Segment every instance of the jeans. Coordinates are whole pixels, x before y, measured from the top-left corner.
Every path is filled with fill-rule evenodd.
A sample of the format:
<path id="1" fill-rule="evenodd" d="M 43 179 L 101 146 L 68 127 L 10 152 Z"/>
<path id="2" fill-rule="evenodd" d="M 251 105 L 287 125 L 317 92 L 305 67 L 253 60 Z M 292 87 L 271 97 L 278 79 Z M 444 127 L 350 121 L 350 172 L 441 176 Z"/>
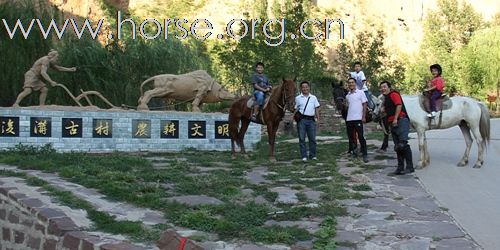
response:
<path id="1" fill-rule="evenodd" d="M 368 108 L 371 108 L 369 109 L 374 110 L 375 106 L 375 103 L 373 102 L 371 92 L 369 90 L 365 90 L 364 92 L 366 96 L 368 101 L 367 106 L 368 104 Z"/>
<path id="2" fill-rule="evenodd" d="M 304 118 L 299 121 L 298 126 L 299 143 L 300 149 L 301 158 L 307 158 L 307 152 L 306 148 L 305 139 L 306 134 L 307 134 L 309 145 L 309 158 L 317 157 L 316 156 L 316 123 L 314 120 L 310 119 L 304 119 Z"/>
<path id="3" fill-rule="evenodd" d="M 256 105 L 263 106 L 264 104 L 264 99 L 265 101 L 264 96 L 265 96 L 264 92 L 257 90 L 255 90 L 254 93 L 256 104 Z"/>
<path id="4" fill-rule="evenodd" d="M 395 150 L 397 154 L 398 164 L 398 170 L 400 171 L 404 170 L 404 163 L 406 159 L 406 169 L 413 169 L 412 154 L 410 146 L 408 143 L 409 138 L 408 136 L 410 125 L 409 119 L 406 117 L 398 119 L 398 126 L 391 129 Z"/>
<path id="5" fill-rule="evenodd" d="M 430 102 L 431 106 L 431 111 L 437 112 L 436 107 L 436 102 L 442 94 L 442 92 L 437 90 L 434 90 L 432 93 Z"/>
<path id="6" fill-rule="evenodd" d="M 347 128 L 347 132 L 349 140 L 349 151 L 353 151 L 355 148 L 356 142 L 354 136 L 354 132 L 356 132 L 358 136 L 359 141 L 360 141 L 361 148 L 361 152 L 365 157 L 367 154 L 367 150 L 366 141 L 364 137 L 364 133 L 363 124 L 361 120 L 356 120 L 352 121 L 348 121 L 346 122 Z"/>

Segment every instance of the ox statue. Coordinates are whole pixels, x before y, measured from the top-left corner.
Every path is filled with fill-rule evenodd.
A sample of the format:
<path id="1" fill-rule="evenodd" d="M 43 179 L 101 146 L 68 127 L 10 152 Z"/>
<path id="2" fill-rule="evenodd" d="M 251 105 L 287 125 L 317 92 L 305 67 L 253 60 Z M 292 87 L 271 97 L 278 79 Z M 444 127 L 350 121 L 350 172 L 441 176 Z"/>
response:
<path id="1" fill-rule="evenodd" d="M 140 87 L 141 92 L 141 96 L 138 101 L 138 105 L 137 110 L 148 110 L 148 104 L 152 97 L 164 97 L 168 99 L 174 99 L 180 101 L 192 101 L 192 112 L 200 112 L 200 105 L 204 103 L 214 103 L 226 100 L 231 100 L 235 99 L 235 96 L 226 90 L 218 83 L 204 70 L 198 70 L 192 72 L 180 75 L 164 74 L 151 77 L 142 83 Z M 143 87 L 146 83 L 154 81 L 154 88 L 150 90 L 143 92 Z"/>

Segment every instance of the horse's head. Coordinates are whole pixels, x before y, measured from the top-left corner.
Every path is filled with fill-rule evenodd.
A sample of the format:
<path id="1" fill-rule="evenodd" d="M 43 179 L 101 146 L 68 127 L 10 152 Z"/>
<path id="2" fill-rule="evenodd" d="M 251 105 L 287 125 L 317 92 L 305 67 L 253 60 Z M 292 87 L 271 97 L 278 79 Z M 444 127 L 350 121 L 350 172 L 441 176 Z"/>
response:
<path id="1" fill-rule="evenodd" d="M 335 105 L 337 110 L 341 111 L 342 110 L 345 108 L 345 99 L 347 92 L 347 90 L 342 87 L 342 84 L 337 85 L 333 85 L 332 83 L 333 90 L 332 91 Z"/>
<path id="2" fill-rule="evenodd" d="M 375 104 L 375 107 L 372 114 L 373 116 L 373 120 L 375 121 L 379 121 L 382 117 L 386 116 L 385 115 L 382 111 L 383 104 L 385 99 L 385 96 L 382 94 L 377 97 L 371 96 L 373 97 L 372 101 L 373 100 Z"/>
<path id="3" fill-rule="evenodd" d="M 292 79 L 287 79 L 283 78 L 282 89 L 282 93 L 284 107 L 291 112 L 295 112 L 295 96 L 297 92 L 295 81 L 296 81 L 296 78 Z"/>

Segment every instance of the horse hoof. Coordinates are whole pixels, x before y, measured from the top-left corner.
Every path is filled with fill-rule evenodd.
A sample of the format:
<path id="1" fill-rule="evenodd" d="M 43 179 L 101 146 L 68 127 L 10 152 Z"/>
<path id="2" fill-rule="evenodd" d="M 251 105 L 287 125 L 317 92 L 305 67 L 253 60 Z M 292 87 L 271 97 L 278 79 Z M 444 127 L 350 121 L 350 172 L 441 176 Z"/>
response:
<path id="1" fill-rule="evenodd" d="M 456 165 L 459 167 L 463 167 L 467 165 L 467 163 L 465 162 L 460 162 Z"/>
<path id="2" fill-rule="evenodd" d="M 139 105 L 138 107 L 137 105 L 137 110 L 140 111 L 148 111 L 149 109 L 147 105 Z"/>
<path id="3" fill-rule="evenodd" d="M 480 168 L 483 167 L 479 164 L 476 164 L 472 167 L 475 168 Z"/>

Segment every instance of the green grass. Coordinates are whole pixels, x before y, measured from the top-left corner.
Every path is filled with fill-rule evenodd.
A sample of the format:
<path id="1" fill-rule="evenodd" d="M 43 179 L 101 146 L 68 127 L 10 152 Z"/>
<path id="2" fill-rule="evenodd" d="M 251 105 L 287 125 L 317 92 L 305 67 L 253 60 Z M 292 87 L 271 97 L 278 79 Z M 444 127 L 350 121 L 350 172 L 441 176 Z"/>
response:
<path id="1" fill-rule="evenodd" d="M 371 191 L 372 189 L 369 185 L 365 184 L 359 184 L 361 185 L 356 185 L 352 186 L 352 189 L 356 191 Z"/>
<path id="2" fill-rule="evenodd" d="M 370 132 L 365 135 L 365 139 L 370 140 L 370 139 L 374 140 L 378 140 L 383 141 L 384 136 L 384 132 L 379 130 L 375 130 Z"/>
<path id="3" fill-rule="evenodd" d="M 336 233 L 336 222 L 335 217 L 326 217 L 323 221 L 320 226 L 320 230 L 314 235 L 318 238 L 318 240 L 314 242 L 314 249 L 330 249 L 334 250 L 336 247 L 336 243 L 333 239 L 332 235 L 334 236 Z"/>
<path id="4" fill-rule="evenodd" d="M 363 199 L 364 195 L 348 191 L 347 184 L 350 178 L 339 174 L 336 162 L 347 147 L 347 143 L 325 144 L 317 148 L 319 161 L 303 163 L 295 160 L 300 159 L 298 143 L 283 142 L 289 137 L 278 137 L 275 149 L 275 155 L 278 161 L 270 164 L 267 159 L 268 145 L 266 137 L 258 144 L 256 150 L 249 154 L 249 159 L 241 159 L 232 160 L 229 152 L 201 152 L 190 148 L 177 153 L 126 154 L 122 153 L 99 154 L 77 153 L 57 153 L 49 146 L 38 148 L 20 145 L 13 149 L 0 152 L 0 162 L 17 166 L 22 169 L 30 169 L 56 173 L 67 180 L 87 187 L 96 189 L 110 199 L 162 211 L 170 222 L 177 226 L 214 233 L 224 240 L 247 240 L 255 242 L 292 244 L 298 241 L 310 239 L 314 236 L 302 229 L 286 227 L 265 227 L 264 222 L 268 220 L 298 220 L 311 217 L 330 218 L 334 221 L 337 216 L 345 216 L 348 212 L 336 201 L 340 199 Z M 157 240 L 158 235 L 155 230 L 147 231 L 140 223 L 118 222 L 104 213 L 93 211 L 89 204 L 70 195 L 53 189 L 52 193 L 62 202 L 90 210 L 89 214 L 102 230 L 111 233 L 123 232 L 132 237 L 140 237 L 144 240 Z M 189 206 L 170 201 L 167 198 L 179 195 L 206 195 L 220 199 L 225 203 L 221 205 Z M 256 166 L 264 166 L 277 174 L 265 176 L 267 180 L 286 179 L 288 181 L 257 185 L 248 183 L 246 173 Z M 279 186 L 287 186 L 298 191 L 299 205 L 295 206 L 284 204 L 274 204 L 278 194 L 269 190 Z M 323 239 L 315 235 L 320 245 L 317 249 L 323 249 L 336 245 L 331 239 L 335 234 L 335 228 L 325 222 L 323 232 Z M 305 187 L 324 192 L 317 207 L 306 207 L 308 200 L 302 191 Z M 144 159 L 152 156 L 163 158 L 153 162 L 165 162 L 165 166 L 157 170 L 152 166 L 153 161 Z M 274 206 L 255 204 L 252 198 L 261 195 Z M 224 167 L 228 170 L 215 170 L 202 173 L 195 167 Z M 49 185 L 37 179 L 28 178 L 28 182 L 50 189 Z M 253 190 L 252 196 L 243 196 L 240 190 L 246 188 Z M 313 180 L 306 178 L 319 178 Z"/>

